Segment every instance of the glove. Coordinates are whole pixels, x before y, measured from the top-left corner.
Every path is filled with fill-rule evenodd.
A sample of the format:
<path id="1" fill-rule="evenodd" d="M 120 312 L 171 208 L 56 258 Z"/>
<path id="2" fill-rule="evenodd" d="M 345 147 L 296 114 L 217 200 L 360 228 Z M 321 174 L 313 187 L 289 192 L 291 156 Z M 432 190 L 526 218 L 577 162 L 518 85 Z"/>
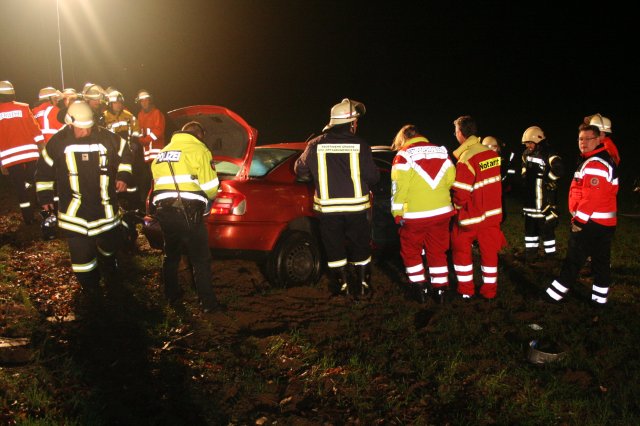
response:
<path id="1" fill-rule="evenodd" d="M 404 220 L 402 216 L 395 216 L 395 223 L 399 225 L 399 226 L 403 226 L 405 221 Z"/>
<path id="2" fill-rule="evenodd" d="M 576 221 L 572 221 L 571 224 L 571 231 L 572 233 L 576 233 L 582 231 L 583 227 L 583 223 L 582 225 L 581 223 Z"/>

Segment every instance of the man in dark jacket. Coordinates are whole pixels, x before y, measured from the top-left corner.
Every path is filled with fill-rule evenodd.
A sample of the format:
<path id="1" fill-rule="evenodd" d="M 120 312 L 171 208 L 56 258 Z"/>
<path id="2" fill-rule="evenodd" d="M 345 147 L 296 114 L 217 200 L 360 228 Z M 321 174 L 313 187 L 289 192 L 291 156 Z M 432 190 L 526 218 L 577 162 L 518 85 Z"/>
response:
<path id="1" fill-rule="evenodd" d="M 330 121 L 323 130 L 323 134 L 311 140 L 304 152 L 295 164 L 295 171 L 300 178 L 312 178 L 315 185 L 314 209 L 319 219 L 321 237 L 326 253 L 332 279 L 328 289 L 335 295 L 342 294 L 369 295 L 372 289 L 370 276 L 371 246 L 371 225 L 368 214 L 371 206 L 370 187 L 379 181 L 379 171 L 374 162 L 370 147 L 364 139 L 356 135 L 358 120 L 366 111 L 365 107 L 361 102 L 345 99 L 331 109 Z M 356 268 L 357 283 L 349 285 L 347 265 L 352 264 Z"/>
<path id="2" fill-rule="evenodd" d="M 122 243 L 121 218 L 117 202 L 117 192 L 124 192 L 131 181 L 131 154 L 124 139 L 95 124 L 92 109 L 84 102 L 77 102 L 70 105 L 65 118 L 66 126 L 56 133 L 44 148 L 38 162 L 35 176 L 38 201 L 45 211 L 54 211 L 54 186 L 59 197 L 58 208 L 58 225 L 67 239 L 73 272 L 81 285 L 84 296 L 96 302 L 99 296 L 100 266 L 108 278 L 114 278 L 117 270 L 115 253 Z"/>

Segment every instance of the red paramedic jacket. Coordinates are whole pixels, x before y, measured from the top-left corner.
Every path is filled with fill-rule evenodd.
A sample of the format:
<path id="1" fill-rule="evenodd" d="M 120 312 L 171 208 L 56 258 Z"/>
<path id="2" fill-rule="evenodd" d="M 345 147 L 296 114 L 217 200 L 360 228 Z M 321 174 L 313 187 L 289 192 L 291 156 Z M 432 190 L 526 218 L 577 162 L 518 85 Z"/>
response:
<path id="1" fill-rule="evenodd" d="M 617 226 L 617 212 L 618 173 L 616 163 L 604 146 L 601 145 L 591 152 L 583 154 L 584 160 L 578 167 L 570 186 L 569 195 L 569 210 L 574 217 L 572 221 L 584 224 L 590 220 L 603 226 Z"/>
<path id="2" fill-rule="evenodd" d="M 502 218 L 502 206 L 501 159 L 498 154 L 480 143 L 480 138 L 471 135 L 453 154 L 458 160 L 456 167 L 456 178 L 452 186 L 454 206 L 458 212 L 457 221 L 460 226 L 475 229 L 493 226 L 499 226 Z"/>
<path id="3" fill-rule="evenodd" d="M 8 167 L 27 162 L 36 161 L 39 157 L 38 143 L 44 141 L 44 138 L 28 104 L 14 101 L 0 103 L 0 164 L 4 167 Z"/>
<path id="4" fill-rule="evenodd" d="M 64 124 L 58 121 L 57 115 L 60 110 L 58 106 L 54 105 L 47 101 L 42 103 L 34 108 L 32 112 L 40 128 L 46 144 L 51 138 Z"/>

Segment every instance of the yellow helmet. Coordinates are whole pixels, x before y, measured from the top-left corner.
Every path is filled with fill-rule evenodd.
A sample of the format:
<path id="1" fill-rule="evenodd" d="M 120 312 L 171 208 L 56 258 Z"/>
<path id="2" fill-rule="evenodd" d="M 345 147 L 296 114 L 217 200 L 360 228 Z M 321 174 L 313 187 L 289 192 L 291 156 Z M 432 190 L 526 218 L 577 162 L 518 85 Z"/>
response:
<path id="1" fill-rule="evenodd" d="M 522 139 L 522 143 L 524 144 L 528 142 L 532 142 L 536 144 L 546 139 L 542 129 L 537 126 L 532 126 L 527 128 L 523 134 Z"/>
<path id="2" fill-rule="evenodd" d="M 46 87 L 41 89 L 40 89 L 38 97 L 40 101 L 48 100 L 54 97 L 53 101 L 56 102 L 62 97 L 62 93 L 56 89 L 52 87 Z"/>
<path id="3" fill-rule="evenodd" d="M 4 80 L 6 81 L 0 81 L 0 94 L 7 95 L 15 95 L 15 91 L 13 86 L 11 82 Z"/>
<path id="4" fill-rule="evenodd" d="M 601 132 L 608 133 L 612 133 L 611 122 L 608 118 L 603 116 L 599 113 L 592 115 L 589 121 L 589 125 L 594 125 L 599 128 Z"/>
<path id="5" fill-rule="evenodd" d="M 324 131 L 336 125 L 342 124 L 355 121 L 360 116 L 365 114 L 366 110 L 365 106 L 360 102 L 345 98 L 340 103 L 333 106 L 331 110 L 329 123 L 325 126 Z"/>
<path id="6" fill-rule="evenodd" d="M 76 101 L 70 105 L 65 116 L 65 123 L 71 126 L 84 129 L 92 127 L 94 123 L 93 116 L 93 111 L 87 103 L 83 101 Z"/>
<path id="7" fill-rule="evenodd" d="M 481 143 L 491 149 L 495 151 L 499 149 L 500 147 L 498 142 L 496 138 L 492 136 L 487 136 L 483 138 Z"/>

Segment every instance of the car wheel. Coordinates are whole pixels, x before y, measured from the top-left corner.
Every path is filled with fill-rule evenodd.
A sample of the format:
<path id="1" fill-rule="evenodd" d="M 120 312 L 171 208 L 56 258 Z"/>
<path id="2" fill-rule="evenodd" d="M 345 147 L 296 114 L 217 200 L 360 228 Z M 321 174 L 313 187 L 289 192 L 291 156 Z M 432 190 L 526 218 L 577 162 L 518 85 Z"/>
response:
<path id="1" fill-rule="evenodd" d="M 266 272 L 267 278 L 272 285 L 283 287 L 302 285 L 314 285 L 319 281 L 322 271 L 322 265 L 321 252 L 317 241 L 309 233 L 298 231 L 286 231 L 281 237 L 275 247 L 269 255 L 266 264 Z"/>

